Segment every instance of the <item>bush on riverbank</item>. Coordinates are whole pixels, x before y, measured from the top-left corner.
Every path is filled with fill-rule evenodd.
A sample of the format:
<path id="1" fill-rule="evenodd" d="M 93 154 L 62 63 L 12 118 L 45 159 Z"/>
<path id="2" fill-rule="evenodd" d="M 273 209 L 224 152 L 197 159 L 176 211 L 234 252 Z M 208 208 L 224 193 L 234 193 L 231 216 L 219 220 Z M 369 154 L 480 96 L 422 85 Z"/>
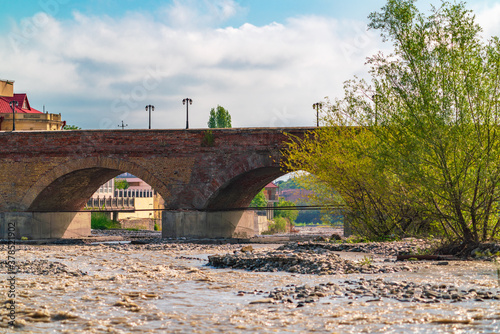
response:
<path id="1" fill-rule="evenodd" d="M 287 218 L 279 217 L 275 217 L 271 224 L 269 224 L 268 231 L 261 233 L 265 235 L 268 234 L 285 233 L 289 231 L 290 231 L 290 227 L 291 225 L 288 219 Z"/>
<path id="2" fill-rule="evenodd" d="M 106 229 L 121 228 L 121 225 L 117 222 L 110 219 L 105 213 L 97 212 L 93 212 L 91 215 L 91 228 L 94 229 Z"/>

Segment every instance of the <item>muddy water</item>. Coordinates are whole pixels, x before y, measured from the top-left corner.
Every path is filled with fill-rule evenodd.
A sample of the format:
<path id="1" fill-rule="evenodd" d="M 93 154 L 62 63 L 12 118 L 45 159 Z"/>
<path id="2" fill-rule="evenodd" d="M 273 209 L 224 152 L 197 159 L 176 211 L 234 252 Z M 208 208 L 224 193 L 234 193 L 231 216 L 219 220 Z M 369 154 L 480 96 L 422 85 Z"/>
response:
<path id="1" fill-rule="evenodd" d="M 331 282 L 341 284 L 348 280 L 380 277 L 388 281 L 403 281 L 452 284 L 464 289 L 470 288 L 491 290 L 495 294 L 500 293 L 497 265 L 489 262 L 454 262 L 441 266 L 425 263 L 410 264 L 417 271 L 372 275 L 296 275 L 288 273 L 263 273 L 205 267 L 207 255 L 232 251 L 240 246 L 175 246 L 95 245 L 91 246 L 32 246 L 17 250 L 16 261 L 41 259 L 63 263 L 72 271 L 81 270 L 87 275 L 77 277 L 65 273 L 54 275 L 18 274 L 16 286 L 17 319 L 21 328 L 0 328 L 0 332 L 39 333 L 283 333 L 500 333 L 500 300 L 452 302 L 430 304 L 398 301 L 393 299 L 373 301 L 369 298 L 325 297 L 316 302 L 304 305 L 272 303 L 249 304 L 266 298 L 270 289 L 290 285 L 317 284 Z M 2 274 L 1 299 L 6 293 L 5 274 Z M 345 253 L 341 255 L 356 260 L 364 255 Z M 1 309 L 2 323 L 6 324 L 5 311 Z"/>

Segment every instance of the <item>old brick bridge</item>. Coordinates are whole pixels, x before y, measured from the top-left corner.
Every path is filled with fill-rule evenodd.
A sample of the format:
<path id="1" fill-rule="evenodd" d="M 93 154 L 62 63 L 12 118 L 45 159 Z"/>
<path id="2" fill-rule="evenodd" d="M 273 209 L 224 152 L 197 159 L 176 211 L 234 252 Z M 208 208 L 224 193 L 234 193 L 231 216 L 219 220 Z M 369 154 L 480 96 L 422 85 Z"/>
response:
<path id="1" fill-rule="evenodd" d="M 25 132 L 0 132 L 0 238 L 7 238 L 9 223 L 15 222 L 17 238 L 26 237 L 35 239 L 85 236 L 90 233 L 90 212 L 81 212 L 87 200 L 106 181 L 124 172 L 132 173 L 152 186 L 165 199 L 165 209 L 162 213 L 163 237 L 178 236 L 218 237 L 247 236 L 253 231 L 253 214 L 242 210 L 226 211 L 230 209 L 247 207 L 257 193 L 269 182 L 284 174 L 279 165 L 283 143 L 289 139 L 285 133 L 300 137 L 311 128 L 248 128 L 242 129 L 188 130 L 96 130 Z"/>

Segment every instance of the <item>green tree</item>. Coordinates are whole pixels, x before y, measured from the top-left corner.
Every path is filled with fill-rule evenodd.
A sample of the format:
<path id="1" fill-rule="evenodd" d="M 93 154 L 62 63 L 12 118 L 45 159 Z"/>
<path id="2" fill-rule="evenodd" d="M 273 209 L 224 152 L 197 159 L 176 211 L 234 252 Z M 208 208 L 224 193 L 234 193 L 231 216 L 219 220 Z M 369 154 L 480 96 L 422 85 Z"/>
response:
<path id="1" fill-rule="evenodd" d="M 275 205 L 276 208 L 284 207 L 289 208 L 293 208 L 291 209 L 286 209 L 278 210 L 280 209 L 275 209 L 274 213 L 274 217 L 278 218 L 279 217 L 285 218 L 288 219 L 288 222 L 293 224 L 297 218 L 299 213 L 298 211 L 293 209 L 295 206 L 294 202 L 287 201 L 282 198 L 280 198 L 278 202 Z"/>
<path id="2" fill-rule="evenodd" d="M 254 198 L 250 204 L 249 206 L 252 207 L 261 208 L 265 208 L 267 205 L 267 201 L 264 194 L 264 189 L 262 189 Z"/>
<path id="3" fill-rule="evenodd" d="M 63 130 L 80 130 L 81 128 L 77 126 L 73 125 L 65 125 L 63 128 Z"/>
<path id="4" fill-rule="evenodd" d="M 444 2 L 427 16 L 419 12 L 412 0 L 389 0 L 381 10 L 370 15 L 370 28 L 380 30 L 383 40 L 392 42 L 394 49 L 391 55 L 377 54 L 369 59 L 371 83 L 356 79 L 346 82 L 344 98 L 327 105 L 328 112 L 323 121 L 330 127 L 319 129 L 302 140 L 296 139 L 292 144 L 284 167 L 308 170 L 338 192 L 346 206 L 345 214 L 359 233 L 383 236 L 392 233 L 420 233 L 424 231 L 437 231 L 447 238 L 467 243 L 474 243 L 498 237 L 500 226 L 498 201 L 500 197 L 500 102 L 500 43 L 497 36 L 486 42 L 480 36 L 481 29 L 463 3 L 453 4 Z"/>
<path id="5" fill-rule="evenodd" d="M 127 180 L 123 179 L 115 179 L 114 186 L 115 184 L 115 189 L 121 190 L 119 189 L 128 189 L 130 185 L 129 184 Z"/>
<path id="6" fill-rule="evenodd" d="M 208 127 L 211 128 L 230 128 L 232 127 L 231 122 L 231 116 L 228 111 L 221 106 L 218 105 L 217 108 L 212 108 L 210 112 L 210 115 L 208 123 Z"/>

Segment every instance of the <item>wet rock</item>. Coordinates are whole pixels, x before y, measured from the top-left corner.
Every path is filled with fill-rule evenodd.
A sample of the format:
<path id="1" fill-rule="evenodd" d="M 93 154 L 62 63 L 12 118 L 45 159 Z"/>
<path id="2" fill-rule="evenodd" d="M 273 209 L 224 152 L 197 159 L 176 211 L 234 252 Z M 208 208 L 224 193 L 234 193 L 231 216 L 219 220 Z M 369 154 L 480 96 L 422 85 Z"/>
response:
<path id="1" fill-rule="evenodd" d="M 254 249 L 250 244 L 249 246 L 245 246 L 241 248 L 241 252 L 253 252 L 254 250 Z"/>

